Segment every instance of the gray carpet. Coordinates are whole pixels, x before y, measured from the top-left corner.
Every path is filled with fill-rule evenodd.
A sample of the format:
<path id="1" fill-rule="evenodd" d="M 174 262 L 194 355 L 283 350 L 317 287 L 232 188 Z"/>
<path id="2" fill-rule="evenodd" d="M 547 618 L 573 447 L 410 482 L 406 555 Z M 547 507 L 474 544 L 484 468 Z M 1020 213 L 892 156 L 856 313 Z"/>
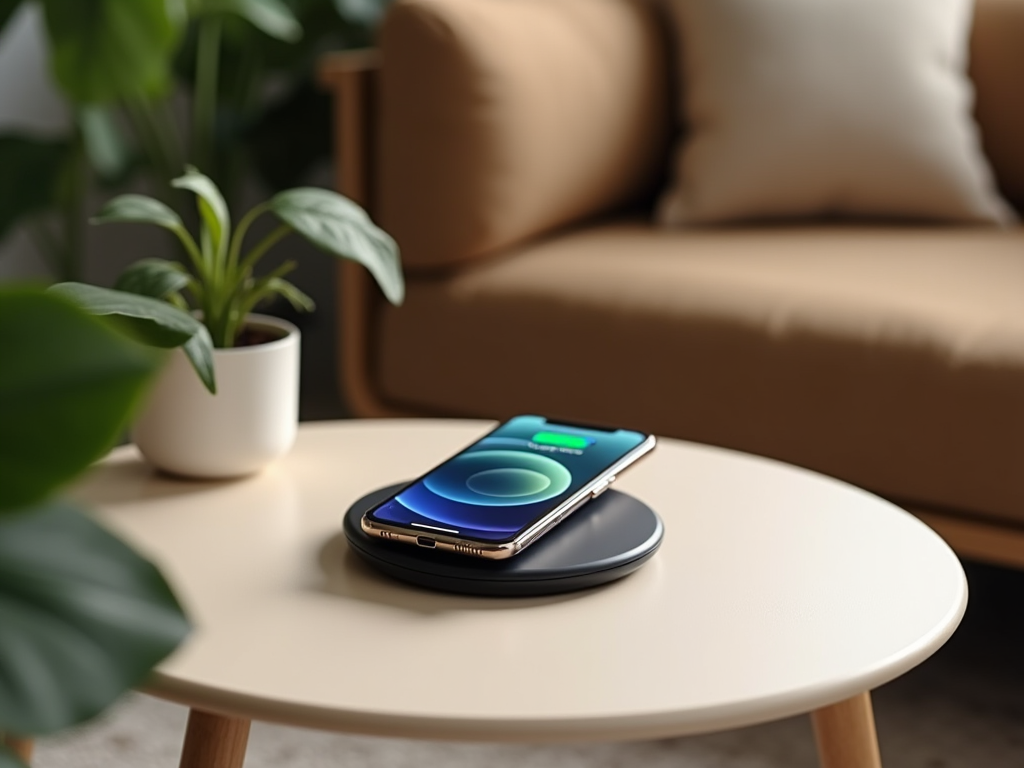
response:
<path id="1" fill-rule="evenodd" d="M 883 761 L 888 768 L 1024 768 L 1024 573 L 967 564 L 971 595 L 967 615 L 957 634 L 938 654 L 914 671 L 875 692 L 874 701 Z M 801 717 L 725 733 L 652 742 L 557 746 L 450 744 L 329 734 L 257 723 L 253 726 L 246 763 L 247 768 L 280 768 L 284 766 L 366 768 L 543 768 L 615 768 L 638 765 L 654 768 L 813 768 L 817 764 L 809 718 Z M 38 768 L 175 768 L 187 713 L 183 708 L 133 693 L 98 722 L 39 743 L 34 764 Z"/>

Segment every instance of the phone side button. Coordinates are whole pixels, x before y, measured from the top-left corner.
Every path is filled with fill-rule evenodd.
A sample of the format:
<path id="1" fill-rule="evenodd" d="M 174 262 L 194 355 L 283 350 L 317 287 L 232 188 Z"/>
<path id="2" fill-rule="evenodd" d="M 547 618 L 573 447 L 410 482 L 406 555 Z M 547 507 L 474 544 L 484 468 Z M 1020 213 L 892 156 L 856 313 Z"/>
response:
<path id="1" fill-rule="evenodd" d="M 614 478 L 610 478 L 604 481 L 592 490 L 591 494 L 591 498 L 596 498 L 606 491 Z"/>

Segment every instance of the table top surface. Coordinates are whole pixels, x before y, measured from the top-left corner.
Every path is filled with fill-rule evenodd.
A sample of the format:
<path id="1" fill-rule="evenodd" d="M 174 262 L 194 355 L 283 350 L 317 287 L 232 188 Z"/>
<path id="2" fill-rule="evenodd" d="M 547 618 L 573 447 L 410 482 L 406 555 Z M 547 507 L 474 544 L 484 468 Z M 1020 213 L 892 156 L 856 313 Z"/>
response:
<path id="1" fill-rule="evenodd" d="M 655 508 L 665 521 L 665 543 L 648 564 L 619 582 L 575 593 L 536 598 L 481 598 L 430 592 L 381 577 L 349 550 L 340 526 L 348 505 L 372 489 L 417 476 L 486 432 L 493 423 L 480 421 L 392 420 L 303 424 L 292 453 L 257 475 L 236 481 L 196 482 L 167 478 L 147 467 L 132 446 L 117 449 L 71 493 L 162 568 L 197 627 L 187 642 L 157 670 L 146 690 L 166 699 L 225 714 L 302 726 L 394 736 L 464 740 L 577 741 L 664 737 L 748 725 L 812 710 L 886 683 L 926 659 L 951 636 L 965 611 L 967 592 L 963 570 L 949 547 L 920 521 L 884 500 L 841 482 L 763 458 L 668 439 L 615 484 Z"/>

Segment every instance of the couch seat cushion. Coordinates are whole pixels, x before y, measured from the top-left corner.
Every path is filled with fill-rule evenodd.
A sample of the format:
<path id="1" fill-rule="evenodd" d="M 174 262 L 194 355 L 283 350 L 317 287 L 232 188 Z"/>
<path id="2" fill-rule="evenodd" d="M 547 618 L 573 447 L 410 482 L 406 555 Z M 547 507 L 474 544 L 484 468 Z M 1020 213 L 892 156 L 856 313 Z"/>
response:
<path id="1" fill-rule="evenodd" d="M 387 399 L 452 415 L 503 417 L 519 412 L 610 423 L 762 454 L 828 473 L 905 503 L 947 507 L 994 518 L 1024 521 L 1024 231 L 975 228 L 840 226 L 660 231 L 640 222 L 617 222 L 561 235 L 448 276 L 413 280 L 403 308 L 382 307 L 376 376 Z"/>

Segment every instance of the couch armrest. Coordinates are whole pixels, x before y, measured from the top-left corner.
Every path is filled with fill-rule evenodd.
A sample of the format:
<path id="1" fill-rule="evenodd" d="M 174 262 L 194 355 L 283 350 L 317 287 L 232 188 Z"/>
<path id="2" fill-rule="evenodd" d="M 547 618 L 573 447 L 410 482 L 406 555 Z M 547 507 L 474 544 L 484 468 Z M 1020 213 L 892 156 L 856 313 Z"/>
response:
<path id="1" fill-rule="evenodd" d="M 665 34 L 650 0 L 399 0 L 391 8 L 381 30 L 380 117 L 375 206 L 380 222 L 401 244 L 404 266 L 413 270 L 463 263 L 554 228 L 637 201 L 652 190 L 665 165 L 671 122 Z"/>
<path id="2" fill-rule="evenodd" d="M 334 130 L 334 146 L 333 157 L 336 185 L 340 192 L 365 207 L 369 204 L 372 174 L 369 162 L 371 151 L 373 101 L 380 58 L 377 49 L 362 49 L 331 53 L 322 57 L 317 70 L 319 85 L 332 94 L 332 119 Z"/>

